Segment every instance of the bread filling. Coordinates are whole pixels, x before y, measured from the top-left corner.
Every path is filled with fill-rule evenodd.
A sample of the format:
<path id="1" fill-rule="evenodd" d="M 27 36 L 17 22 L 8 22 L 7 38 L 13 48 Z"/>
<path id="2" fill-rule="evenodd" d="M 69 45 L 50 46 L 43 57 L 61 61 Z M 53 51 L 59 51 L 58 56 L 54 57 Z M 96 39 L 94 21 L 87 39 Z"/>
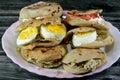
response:
<path id="1" fill-rule="evenodd" d="M 77 67 L 82 68 L 88 71 L 92 71 L 96 69 L 102 62 L 101 59 L 89 59 L 91 60 L 83 61 L 79 63 L 72 62 L 67 64 L 65 62 L 64 64 L 70 67 Z"/>
<path id="2" fill-rule="evenodd" d="M 39 62 L 41 61 L 37 62 L 37 63 L 39 66 L 44 68 L 45 67 L 49 68 L 54 67 L 60 66 L 62 64 L 61 60 L 63 59 L 57 59 L 53 61 L 45 61 L 41 62 L 43 61 Z"/>
<path id="3" fill-rule="evenodd" d="M 98 36 L 97 37 L 96 41 L 100 41 L 106 39 L 108 35 L 105 31 L 97 31 Z"/>
<path id="4" fill-rule="evenodd" d="M 73 34 L 73 36 L 72 40 L 73 46 L 77 47 L 83 44 L 87 44 L 92 42 L 96 40 L 97 36 L 97 32 L 95 31 L 91 31 L 93 32 L 79 32 L 75 34 Z"/>
<path id="5" fill-rule="evenodd" d="M 40 62 L 41 63 L 45 65 L 52 65 L 53 64 L 54 65 L 56 63 L 61 62 L 62 59 L 57 59 L 53 61 L 52 61 Z"/>
<path id="6" fill-rule="evenodd" d="M 50 66 L 48 65 L 53 65 L 57 63 L 61 62 L 62 59 L 58 59 L 50 61 L 37 61 L 37 59 L 33 58 L 28 58 L 27 61 L 31 63 L 41 63 L 39 64 L 44 65 L 48 66 L 46 65 Z"/>
<path id="7" fill-rule="evenodd" d="M 70 17 L 80 18 L 85 20 L 89 20 L 99 18 L 100 17 L 98 13 L 83 14 L 75 13 L 76 12 L 70 13 L 68 12 L 67 16 L 68 15 Z"/>

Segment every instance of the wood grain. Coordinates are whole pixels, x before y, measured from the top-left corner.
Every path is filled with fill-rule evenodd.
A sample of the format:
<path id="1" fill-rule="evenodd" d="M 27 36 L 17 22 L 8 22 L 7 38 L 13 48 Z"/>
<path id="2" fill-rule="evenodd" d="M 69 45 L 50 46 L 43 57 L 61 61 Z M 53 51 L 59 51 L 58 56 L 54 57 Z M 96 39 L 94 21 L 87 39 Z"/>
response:
<path id="1" fill-rule="evenodd" d="M 93 8 L 95 9 L 100 8 L 98 9 L 102 9 L 105 11 L 100 15 L 103 15 L 106 20 L 110 22 L 120 30 L 120 1 L 118 0 L 90 0 L 92 1 L 84 0 L 43 0 L 45 1 L 49 1 L 56 2 L 60 3 L 63 7 L 63 9 L 69 9 L 67 10 L 74 9 L 89 9 Z M 6 55 L 1 46 L 0 47 L 0 80 L 6 79 L 9 80 L 14 80 L 12 79 L 19 80 L 27 80 L 25 79 L 32 80 L 58 80 L 54 78 L 50 78 L 42 76 L 37 75 L 33 73 L 31 73 L 21 68 L 17 65 L 12 62 Z M 19 12 L 21 8 L 35 2 L 40 1 L 38 0 L 0 0 L 0 37 L 1 39 L 3 35 L 5 31 L 13 22 L 17 21 L 19 16 Z M 105 70 L 104 71 L 94 75 L 86 77 L 80 78 L 74 78 L 77 80 L 119 80 L 120 78 L 120 59 L 109 68 Z M 1 45 L 3 44 L 0 43 L 0 44 Z M 0 41 L 1 42 L 1 40 Z"/>

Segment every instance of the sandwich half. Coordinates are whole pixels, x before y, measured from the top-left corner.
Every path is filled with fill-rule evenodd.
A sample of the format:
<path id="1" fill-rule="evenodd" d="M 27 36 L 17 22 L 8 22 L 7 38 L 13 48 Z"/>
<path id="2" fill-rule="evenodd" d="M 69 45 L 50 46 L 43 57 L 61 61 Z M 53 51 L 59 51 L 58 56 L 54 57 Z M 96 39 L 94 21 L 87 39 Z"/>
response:
<path id="1" fill-rule="evenodd" d="M 105 52 L 104 52 L 99 49 L 89 49 L 81 48 L 77 48 L 72 50 L 63 58 L 62 63 L 63 61 L 63 68 L 68 72 L 74 74 L 81 74 L 89 72 L 96 70 L 96 69 L 104 64 L 105 64 L 106 60 L 106 56 Z"/>
<path id="2" fill-rule="evenodd" d="M 95 28 L 91 27 L 79 27 L 77 28 L 71 29 L 71 30 L 67 32 L 66 38 L 64 40 L 65 42 L 70 43 L 71 43 L 73 47 L 77 47 L 92 48 L 98 48 L 108 46 L 113 44 L 113 38 L 109 32 L 105 30 L 99 30 Z"/>
<path id="3" fill-rule="evenodd" d="M 42 47 L 37 47 L 31 50 L 32 49 L 27 49 L 23 46 L 21 49 L 21 54 L 24 59 L 29 62 L 35 64 L 40 67 L 45 68 L 51 68 L 58 67 L 62 64 L 62 60 L 63 58 L 66 54 L 66 49 L 65 45 L 57 45 L 59 46 L 49 47 L 50 48 Z"/>
<path id="4" fill-rule="evenodd" d="M 103 11 L 101 10 L 89 10 L 85 11 L 71 10 L 73 11 L 69 11 L 66 13 L 66 17 L 64 21 L 66 23 L 67 23 L 72 26 L 84 26 L 93 27 L 104 30 L 108 30 L 108 27 L 105 20 L 104 21 L 103 17 L 102 17 L 98 14 Z"/>

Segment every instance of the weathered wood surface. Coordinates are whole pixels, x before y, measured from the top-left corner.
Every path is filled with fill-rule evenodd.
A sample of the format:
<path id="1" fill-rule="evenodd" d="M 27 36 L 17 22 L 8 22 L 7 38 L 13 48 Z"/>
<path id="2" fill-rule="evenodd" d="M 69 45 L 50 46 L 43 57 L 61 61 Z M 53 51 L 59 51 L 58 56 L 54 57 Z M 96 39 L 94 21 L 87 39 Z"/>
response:
<path id="1" fill-rule="evenodd" d="M 89 9 L 93 8 L 95 9 L 100 8 L 104 10 L 105 11 L 101 14 L 105 17 L 106 20 L 110 22 L 120 30 L 120 0 L 87 0 L 43 0 L 46 1 L 54 1 L 60 3 L 63 7 L 65 9 Z M 33 80 L 57 80 L 55 79 L 37 75 L 29 72 L 21 68 L 17 65 L 12 62 L 6 55 L 2 48 L 1 43 L 0 44 L 0 80 L 4 79 L 11 80 L 15 79 L 24 80 L 28 79 Z M 39 1 L 40 0 L 0 0 L 0 38 L 2 38 L 2 36 L 6 29 L 14 22 L 18 20 L 19 12 L 21 8 L 29 4 Z M 80 78 L 75 78 L 78 80 L 111 80 L 120 80 L 120 59 L 109 68 L 105 70 L 104 71 L 94 75 L 86 77 Z"/>

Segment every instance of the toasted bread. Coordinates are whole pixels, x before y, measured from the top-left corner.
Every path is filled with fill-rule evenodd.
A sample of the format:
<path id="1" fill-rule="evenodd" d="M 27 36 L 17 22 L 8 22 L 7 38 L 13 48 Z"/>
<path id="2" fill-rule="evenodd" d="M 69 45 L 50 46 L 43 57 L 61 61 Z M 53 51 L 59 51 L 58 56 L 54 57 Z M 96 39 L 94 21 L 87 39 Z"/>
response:
<path id="1" fill-rule="evenodd" d="M 63 11 L 62 7 L 57 3 L 49 2 L 44 2 L 40 1 L 40 2 L 35 3 L 25 7 L 21 9 L 20 14 L 19 20 L 23 22 L 23 21 L 33 19 L 39 19 L 49 17 L 57 17 L 57 18 L 61 16 Z"/>
<path id="2" fill-rule="evenodd" d="M 92 71 L 96 69 L 104 64 L 105 64 L 106 60 L 106 56 L 105 52 L 104 52 L 99 49 L 89 49 L 81 48 L 77 48 L 72 50 L 63 58 L 62 63 L 63 61 L 63 67 L 67 72 L 75 74 L 81 74 Z"/>
<path id="3" fill-rule="evenodd" d="M 76 10 L 71 10 L 73 11 L 68 11 L 66 15 L 66 20 L 65 18 L 64 22 L 69 24 L 70 25 L 74 27 L 75 26 L 83 26 L 94 27 L 100 29 L 108 30 L 108 25 L 107 25 L 105 20 L 101 17 L 99 16 L 99 20 L 90 20 L 92 19 L 89 20 L 89 17 L 91 16 L 87 16 L 85 15 L 94 14 L 99 15 L 99 11 L 100 12 L 102 11 L 100 10 L 89 10 L 84 12 Z M 84 19 L 85 17 L 86 19 Z M 86 20 L 87 18 L 88 20 Z"/>
<path id="4" fill-rule="evenodd" d="M 65 45 L 58 45 L 58 46 L 46 48 L 47 47 L 37 47 L 31 50 L 29 49 L 27 49 L 24 47 L 21 48 L 21 54 L 23 58 L 29 62 L 33 63 L 40 67 L 50 68 L 55 67 L 57 67 L 61 65 L 63 63 L 61 61 L 64 56 L 65 56 L 66 52 L 66 50 Z"/>
<path id="5" fill-rule="evenodd" d="M 90 27 L 77 27 L 79 28 L 75 28 L 69 31 L 68 31 L 67 35 L 64 40 L 64 42 L 65 42 L 69 43 L 67 42 L 72 41 L 72 37 L 75 33 L 80 32 L 87 32 L 96 30 L 97 34 L 98 35 L 96 40 L 90 43 L 81 44 L 80 46 L 76 46 L 78 47 L 91 48 L 98 48 L 107 46 L 112 45 L 114 41 L 112 36 L 108 31 L 102 30 L 98 30 L 94 28 Z M 73 45 L 73 42 L 72 45 L 73 47 L 77 47 Z"/>

